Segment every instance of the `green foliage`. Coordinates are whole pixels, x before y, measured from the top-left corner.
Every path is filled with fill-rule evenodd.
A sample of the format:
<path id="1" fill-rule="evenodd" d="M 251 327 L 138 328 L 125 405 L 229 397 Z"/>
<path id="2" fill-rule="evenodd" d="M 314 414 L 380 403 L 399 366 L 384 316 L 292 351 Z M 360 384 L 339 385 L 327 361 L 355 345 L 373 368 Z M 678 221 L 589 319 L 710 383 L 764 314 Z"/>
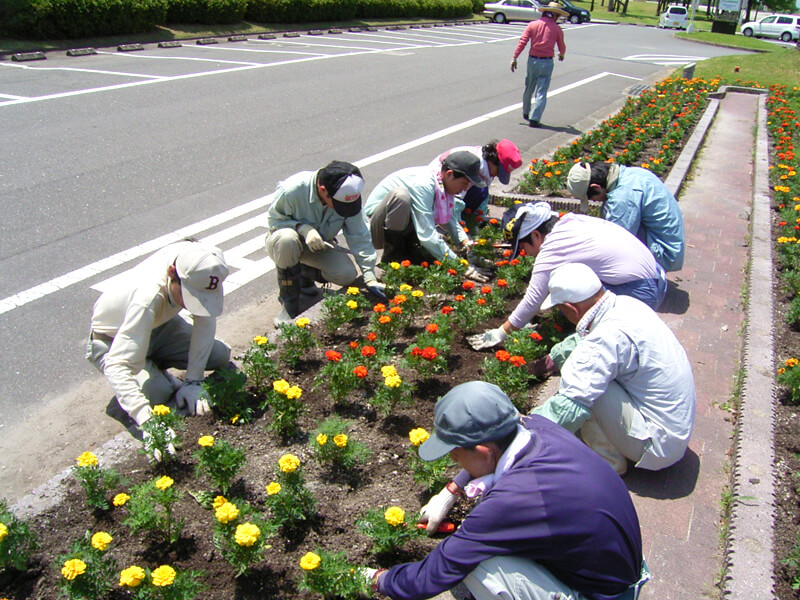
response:
<path id="1" fill-rule="evenodd" d="M 788 388 L 792 402 L 796 404 L 800 402 L 800 366 L 797 358 L 789 358 L 784 361 L 784 366 L 779 368 L 777 372 L 777 382 Z"/>
<path id="2" fill-rule="evenodd" d="M 201 580 L 205 575 L 205 571 L 200 570 L 194 571 L 176 571 L 167 565 L 163 565 L 154 570 L 145 569 L 144 580 L 137 586 L 130 589 L 131 597 L 135 600 L 193 600 L 205 587 Z M 175 573 L 170 585 L 164 585 L 165 569 L 168 574 Z M 159 579 L 159 586 L 154 583 L 155 579 Z"/>
<path id="3" fill-rule="evenodd" d="M 216 24 L 237 23 L 243 19 L 247 11 L 247 0 L 169 0 L 167 15 L 167 23 L 187 23 Z"/>
<path id="4" fill-rule="evenodd" d="M 96 466 L 80 466 L 76 465 L 72 469 L 73 474 L 82 486 L 86 495 L 86 502 L 88 506 L 102 510 L 109 510 L 110 504 L 107 498 L 107 494 L 119 485 L 121 479 L 118 473 L 113 469 L 107 469 Z"/>
<path id="5" fill-rule="evenodd" d="M 518 331 L 511 332 L 506 339 L 504 346 L 511 354 L 522 356 L 528 363 L 532 363 L 539 358 L 547 354 L 549 347 L 543 336 L 538 332 L 529 327 L 526 327 Z"/>
<path id="6" fill-rule="evenodd" d="M 786 312 L 785 317 L 787 324 L 795 328 L 800 327 L 800 296 L 795 296 L 791 301 Z"/>
<path id="7" fill-rule="evenodd" d="M 325 384 L 328 388 L 331 396 L 337 402 L 344 400 L 350 392 L 361 385 L 361 379 L 356 375 L 355 368 L 359 366 L 358 355 L 346 352 L 344 354 L 330 350 L 325 353 L 327 362 L 320 370 L 314 380 L 314 390 Z"/>
<path id="8" fill-rule="evenodd" d="M 60 593 L 71 600 L 96 600 L 112 589 L 117 568 L 114 560 L 107 555 L 105 551 L 93 546 L 91 539 L 91 533 L 87 531 L 84 538 L 75 542 L 69 552 L 62 555 L 55 561 L 54 568 L 62 573 L 57 582 Z"/>
<path id="9" fill-rule="evenodd" d="M 306 318 L 302 317 L 293 323 L 285 323 L 280 325 L 278 338 L 282 342 L 279 346 L 279 357 L 290 369 L 294 369 L 302 358 L 312 349 L 317 347 L 318 343 L 314 335 L 309 320 Z"/>
<path id="10" fill-rule="evenodd" d="M 527 407 L 525 403 L 530 379 L 530 375 L 525 367 L 526 363 L 525 359 L 519 355 L 511 355 L 507 350 L 498 350 L 493 357 L 486 357 L 483 364 L 484 380 L 501 388 L 509 397 L 520 412 L 527 413 Z"/>
<path id="11" fill-rule="evenodd" d="M 795 534 L 795 542 L 786 558 L 782 559 L 781 562 L 788 567 L 793 573 L 792 587 L 795 591 L 800 589 L 800 532 Z"/>
<path id="12" fill-rule="evenodd" d="M 215 412 L 224 418 L 234 423 L 240 422 L 245 423 L 253 421 L 255 417 L 254 407 L 250 397 L 245 389 L 247 378 L 246 373 L 233 369 L 219 369 L 204 381 L 203 385 L 210 398 Z"/>
<path id="13" fill-rule="evenodd" d="M 412 445 L 408 450 L 408 464 L 415 482 L 425 487 L 426 492 L 433 493 L 441 489 L 450 479 L 447 473 L 455 464 L 448 455 L 433 461 L 424 461 L 419 457 L 418 450 L 419 446 L 429 438 L 429 433 L 421 428 L 411 429 L 409 436 Z"/>
<path id="14" fill-rule="evenodd" d="M 350 438 L 349 433 L 351 424 L 343 419 L 335 416 L 328 418 L 319 425 L 312 433 L 310 444 L 316 460 L 322 464 L 330 466 L 336 469 L 344 469 L 351 470 L 364 465 L 372 453 L 366 445 Z"/>
<path id="15" fill-rule="evenodd" d="M 24 571 L 27 567 L 31 557 L 38 545 L 35 536 L 31 533 L 27 522 L 19 519 L 9 510 L 5 499 L 0 499 L 0 573 L 12 568 L 18 571 Z"/>
<path id="16" fill-rule="evenodd" d="M 371 303 L 360 291 L 357 287 L 349 287 L 345 294 L 332 294 L 325 297 L 322 304 L 322 320 L 326 328 L 329 333 L 334 333 L 344 324 L 360 318 L 364 316 L 363 310 L 370 307 Z"/>
<path id="17" fill-rule="evenodd" d="M 130 528 L 132 534 L 136 534 L 140 531 L 146 530 L 161 536 L 163 540 L 170 544 L 178 540 L 183 529 L 185 519 L 175 520 L 173 514 L 173 508 L 184 494 L 175 489 L 171 478 L 165 476 L 158 479 L 140 484 L 131 489 L 130 498 L 126 505 L 129 515 L 122 523 Z"/>
<path id="18" fill-rule="evenodd" d="M 408 542 L 425 535 L 425 531 L 416 527 L 418 515 L 413 515 L 413 519 L 407 521 L 405 511 L 398 506 L 366 510 L 356 523 L 359 530 L 372 540 L 373 544 L 372 552 L 376 554 L 395 553 Z"/>
<path id="19" fill-rule="evenodd" d="M 276 476 L 276 480 L 267 485 L 267 496 L 264 503 L 269 509 L 275 526 L 291 528 L 314 517 L 316 503 L 314 497 L 306 485 L 299 459 L 295 455 L 288 454 L 282 456 L 279 460 L 279 470 Z"/>
<path id="20" fill-rule="evenodd" d="M 307 409 L 305 405 L 301 400 L 303 390 L 297 386 L 292 386 L 285 379 L 280 379 L 273 382 L 272 389 L 267 392 L 262 408 L 272 407 L 272 415 L 267 424 L 267 429 L 276 434 L 284 436 L 290 436 L 299 432 L 298 419 Z"/>
<path id="21" fill-rule="evenodd" d="M 198 462 L 195 471 L 196 475 L 206 474 L 223 494 L 227 492 L 237 474 L 247 461 L 243 450 L 233 447 L 226 440 L 218 441 L 211 436 L 202 436 L 198 442 L 201 447 L 193 455 Z"/>
<path id="22" fill-rule="evenodd" d="M 140 451 L 152 460 L 154 456 L 159 456 L 163 464 L 175 459 L 174 453 L 170 452 L 170 447 L 179 447 L 181 440 L 177 433 L 185 428 L 185 418 L 164 405 L 153 406 L 153 415 L 144 423 L 140 427 L 144 434 L 143 446 Z"/>
<path id="23" fill-rule="evenodd" d="M 316 549 L 315 553 L 309 552 L 300 561 L 302 573 L 298 586 L 299 590 L 319 594 L 325 599 L 335 598 L 346 600 L 358 600 L 364 598 L 372 597 L 372 591 L 359 567 L 348 562 L 344 552 L 333 553 L 320 549 Z"/>
<path id="24" fill-rule="evenodd" d="M 279 378 L 279 371 L 277 365 L 270 355 L 277 348 L 264 336 L 256 336 L 242 358 L 242 369 L 250 382 L 257 390 L 264 392 L 263 387 L 270 382 Z"/>
<path id="25" fill-rule="evenodd" d="M 215 519 L 213 538 L 215 546 L 226 560 L 236 569 L 236 577 L 246 574 L 252 565 L 264 559 L 265 553 L 272 546 L 265 541 L 275 533 L 275 526 L 262 515 L 253 510 L 246 502 L 234 499 L 230 503 L 237 507 L 239 517 L 225 522 Z"/>

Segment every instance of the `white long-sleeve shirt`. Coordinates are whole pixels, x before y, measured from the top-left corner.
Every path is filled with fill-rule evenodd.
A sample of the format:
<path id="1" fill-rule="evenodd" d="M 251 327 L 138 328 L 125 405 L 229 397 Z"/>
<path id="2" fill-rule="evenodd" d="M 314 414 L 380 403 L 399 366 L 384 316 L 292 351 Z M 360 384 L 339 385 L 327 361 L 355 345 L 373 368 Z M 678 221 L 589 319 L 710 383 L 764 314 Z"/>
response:
<path id="1" fill-rule="evenodd" d="M 150 417 L 151 409 L 135 378 L 145 365 L 152 331 L 180 313 L 181 307 L 170 300 L 168 289 L 168 267 L 173 264 L 183 248 L 195 242 L 182 241 L 163 248 L 132 269 L 125 278 L 101 295 L 95 303 L 91 323 L 92 331 L 114 339 L 105 358 L 104 373 L 122 408 L 140 425 Z M 186 375 L 187 379 L 201 380 L 213 346 L 216 327 L 216 318 L 194 316 Z"/>

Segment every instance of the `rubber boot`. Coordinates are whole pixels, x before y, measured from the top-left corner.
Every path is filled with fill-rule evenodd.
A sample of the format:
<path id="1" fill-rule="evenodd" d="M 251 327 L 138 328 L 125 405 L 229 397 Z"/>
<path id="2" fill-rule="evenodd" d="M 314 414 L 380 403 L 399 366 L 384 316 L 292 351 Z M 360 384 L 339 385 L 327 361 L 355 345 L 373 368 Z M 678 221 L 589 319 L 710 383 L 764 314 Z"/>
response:
<path id="1" fill-rule="evenodd" d="M 287 324 L 292 323 L 294 319 L 299 313 L 299 303 L 301 283 L 301 266 L 298 264 L 286 269 L 277 268 L 277 274 L 279 286 L 279 300 L 282 306 L 281 311 L 274 317 L 274 324 L 275 328 L 279 328 L 281 324 Z"/>
<path id="2" fill-rule="evenodd" d="M 585 444 L 598 454 L 602 458 L 622 477 L 627 471 L 627 458 L 620 453 L 610 442 L 595 419 L 591 418 L 583 424 L 580 430 L 580 434 Z"/>
<path id="3" fill-rule="evenodd" d="M 317 296 L 321 290 L 315 284 L 316 280 L 324 283 L 320 270 L 301 263 L 301 285 L 300 289 L 302 294 L 309 297 Z"/>

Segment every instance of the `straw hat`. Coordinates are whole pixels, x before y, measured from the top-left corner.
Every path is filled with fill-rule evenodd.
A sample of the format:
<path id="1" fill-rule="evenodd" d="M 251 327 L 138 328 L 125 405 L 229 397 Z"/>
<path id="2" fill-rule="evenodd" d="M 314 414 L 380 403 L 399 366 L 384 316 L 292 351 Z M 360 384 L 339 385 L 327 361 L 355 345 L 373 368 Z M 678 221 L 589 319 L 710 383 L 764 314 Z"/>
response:
<path id="1" fill-rule="evenodd" d="M 552 1 L 548 5 L 539 7 L 542 13 L 548 12 L 556 14 L 562 16 L 566 17 L 570 14 L 562 9 L 558 2 Z"/>

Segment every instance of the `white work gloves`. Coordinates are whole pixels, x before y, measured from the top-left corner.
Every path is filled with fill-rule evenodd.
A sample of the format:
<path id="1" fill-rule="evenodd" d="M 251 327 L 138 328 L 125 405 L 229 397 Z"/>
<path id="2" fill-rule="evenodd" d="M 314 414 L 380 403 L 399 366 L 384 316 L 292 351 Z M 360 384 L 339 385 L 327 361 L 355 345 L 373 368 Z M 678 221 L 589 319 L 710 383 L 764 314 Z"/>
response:
<path id="1" fill-rule="evenodd" d="M 491 278 L 491 271 L 475 265 L 470 264 L 467 269 L 465 273 L 465 277 L 469 279 L 473 280 L 479 283 L 484 283 L 488 282 Z"/>
<path id="2" fill-rule="evenodd" d="M 148 431 L 143 430 L 143 443 L 145 451 L 156 463 L 162 462 L 163 457 L 160 449 L 155 447 L 156 441 Z M 166 442 L 166 451 L 169 456 L 172 457 L 176 456 L 176 450 L 171 440 L 174 440 L 176 436 L 175 432 L 171 428 L 167 428 L 164 432 L 164 442 Z"/>
<path id="3" fill-rule="evenodd" d="M 309 249 L 313 252 L 321 251 L 326 249 L 325 243 L 322 237 L 317 230 L 313 228 L 309 228 L 305 235 L 305 242 Z"/>
<path id="4" fill-rule="evenodd" d="M 367 290 L 380 300 L 386 302 L 387 298 L 385 291 L 385 285 L 379 282 L 372 271 L 364 274 L 364 280 Z"/>
<path id="5" fill-rule="evenodd" d="M 444 519 L 457 500 L 458 495 L 454 494 L 444 487 L 438 494 L 432 497 L 429 501 L 420 511 L 420 523 L 427 523 L 426 531 L 429 536 L 435 534 Z"/>
<path id="6" fill-rule="evenodd" d="M 517 68 L 517 60 L 516 58 L 512 58 L 512 60 L 510 64 L 510 69 L 513 74 Z"/>
<path id="7" fill-rule="evenodd" d="M 187 380 L 175 394 L 175 398 L 177 407 L 190 416 L 197 415 L 203 415 L 207 413 L 211 410 L 210 399 L 200 380 Z"/>
<path id="8" fill-rule="evenodd" d="M 485 330 L 484 333 L 466 337 L 468 342 L 474 350 L 480 350 L 492 348 L 504 342 L 507 336 L 507 334 L 502 326 L 496 329 Z"/>

